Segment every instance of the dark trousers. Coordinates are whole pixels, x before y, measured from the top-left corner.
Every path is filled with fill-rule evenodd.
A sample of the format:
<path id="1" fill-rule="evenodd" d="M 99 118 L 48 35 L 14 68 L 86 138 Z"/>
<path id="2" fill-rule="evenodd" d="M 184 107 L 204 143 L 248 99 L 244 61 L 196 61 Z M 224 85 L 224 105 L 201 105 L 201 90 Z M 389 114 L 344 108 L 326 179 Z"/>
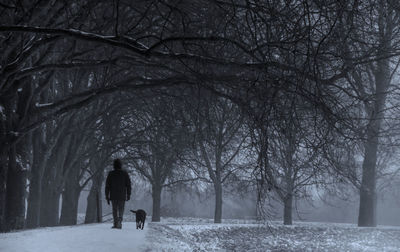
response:
<path id="1" fill-rule="evenodd" d="M 125 201 L 123 200 L 112 200 L 112 209 L 114 222 L 114 226 L 116 226 L 118 222 L 118 221 L 122 222 L 124 210 Z"/>

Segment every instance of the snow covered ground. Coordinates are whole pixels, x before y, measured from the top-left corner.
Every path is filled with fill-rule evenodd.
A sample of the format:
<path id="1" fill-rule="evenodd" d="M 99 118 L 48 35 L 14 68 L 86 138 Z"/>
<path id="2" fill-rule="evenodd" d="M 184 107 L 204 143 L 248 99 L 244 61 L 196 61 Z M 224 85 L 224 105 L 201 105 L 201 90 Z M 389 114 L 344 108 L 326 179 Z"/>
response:
<path id="1" fill-rule="evenodd" d="M 400 227 L 359 228 L 352 224 L 322 223 L 315 223 L 297 222 L 292 226 L 285 226 L 278 222 L 269 222 L 263 225 L 252 220 L 226 220 L 221 224 L 213 224 L 211 219 L 181 218 L 164 218 L 161 223 L 147 223 L 144 230 L 136 230 L 134 222 L 124 222 L 122 230 L 110 229 L 111 223 L 83 225 L 67 227 L 42 228 L 38 229 L 4 234 L 0 234 L 0 251 L 10 252 L 63 251 L 109 251 L 113 252 L 126 251 L 380 251 L 400 251 Z"/>
<path id="2" fill-rule="evenodd" d="M 291 226 L 285 226 L 278 222 L 271 222 L 264 224 L 257 224 L 256 222 L 247 220 L 227 220 L 223 223 L 218 225 L 211 223 L 211 220 L 204 220 L 197 221 L 190 219 L 181 221 L 171 219 L 159 224 L 152 223 L 150 224 L 152 231 L 148 233 L 147 238 L 151 245 L 148 251 L 336 251 L 400 251 L 400 227 L 359 228 L 352 224 L 324 223 L 317 223 L 297 222 Z"/>
<path id="3" fill-rule="evenodd" d="M 82 225 L 62 227 L 42 228 L 31 230 L 4 234 L 0 234 L 0 251 L 3 252 L 81 252 L 108 252 L 143 251 L 147 229 L 141 230 L 136 230 L 136 223 L 132 222 L 125 222 L 122 229 L 111 229 L 111 223 L 97 224 Z"/>

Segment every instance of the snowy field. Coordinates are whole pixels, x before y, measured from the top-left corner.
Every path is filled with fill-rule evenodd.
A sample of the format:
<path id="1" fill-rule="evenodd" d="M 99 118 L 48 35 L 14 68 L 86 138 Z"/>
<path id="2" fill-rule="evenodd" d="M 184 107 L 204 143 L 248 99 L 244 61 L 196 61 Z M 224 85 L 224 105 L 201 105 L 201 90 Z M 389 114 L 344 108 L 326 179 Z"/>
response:
<path id="1" fill-rule="evenodd" d="M 151 245 L 147 251 L 173 251 L 177 248 L 188 251 L 300 251 L 388 251 L 400 251 L 400 228 L 384 226 L 376 228 L 359 228 L 352 224 L 314 223 L 298 222 L 291 226 L 285 226 L 278 222 L 271 222 L 264 224 L 259 224 L 250 221 L 226 220 L 224 224 L 216 225 L 208 222 L 212 222 L 202 220 L 198 222 L 192 220 L 184 221 L 179 221 L 170 219 L 160 224 L 150 223 L 152 231 L 148 233 L 147 238 Z"/>
<path id="2" fill-rule="evenodd" d="M 183 218 L 181 219 L 167 218 L 160 223 L 146 223 L 145 230 L 135 230 L 135 222 L 124 222 L 122 230 L 110 229 L 111 223 L 72 226 L 68 227 L 42 228 L 38 229 L 4 234 L 0 234 L 0 251 L 10 252 L 63 251 L 110 251 L 114 252 L 123 251 L 300 251 L 400 251 L 400 228 L 385 226 L 374 228 L 359 228 L 351 224 L 315 223 L 297 222 L 292 226 L 284 226 L 278 222 L 271 222 L 262 224 L 249 220 L 224 220 L 223 224 L 215 225 L 208 219 Z"/>

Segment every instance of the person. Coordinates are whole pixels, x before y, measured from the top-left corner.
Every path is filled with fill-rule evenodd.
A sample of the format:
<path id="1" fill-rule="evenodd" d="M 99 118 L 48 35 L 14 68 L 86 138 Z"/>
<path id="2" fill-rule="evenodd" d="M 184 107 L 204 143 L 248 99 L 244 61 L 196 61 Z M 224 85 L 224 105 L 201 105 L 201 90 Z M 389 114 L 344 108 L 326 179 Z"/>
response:
<path id="1" fill-rule="evenodd" d="M 122 228 L 122 224 L 125 202 L 130 200 L 131 190 L 131 182 L 128 173 L 122 169 L 122 164 L 120 159 L 115 159 L 113 163 L 113 170 L 108 173 L 106 180 L 105 193 L 106 199 L 109 206 L 111 199 L 114 225 L 111 227 L 120 229 Z"/>

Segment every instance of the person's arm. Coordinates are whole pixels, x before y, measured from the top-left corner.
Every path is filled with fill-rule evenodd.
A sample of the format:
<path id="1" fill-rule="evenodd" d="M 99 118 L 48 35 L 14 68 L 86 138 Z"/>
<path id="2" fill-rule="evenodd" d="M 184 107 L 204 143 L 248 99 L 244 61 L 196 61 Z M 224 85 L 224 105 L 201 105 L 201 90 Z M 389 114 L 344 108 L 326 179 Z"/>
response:
<path id="1" fill-rule="evenodd" d="M 128 173 L 126 173 L 126 179 L 127 195 L 127 201 L 131 200 L 130 199 L 131 193 L 131 183 L 130 178 Z"/>
<path id="2" fill-rule="evenodd" d="M 106 180 L 105 190 L 105 194 L 106 198 L 108 204 L 110 204 L 110 174 L 109 172 Z"/>

